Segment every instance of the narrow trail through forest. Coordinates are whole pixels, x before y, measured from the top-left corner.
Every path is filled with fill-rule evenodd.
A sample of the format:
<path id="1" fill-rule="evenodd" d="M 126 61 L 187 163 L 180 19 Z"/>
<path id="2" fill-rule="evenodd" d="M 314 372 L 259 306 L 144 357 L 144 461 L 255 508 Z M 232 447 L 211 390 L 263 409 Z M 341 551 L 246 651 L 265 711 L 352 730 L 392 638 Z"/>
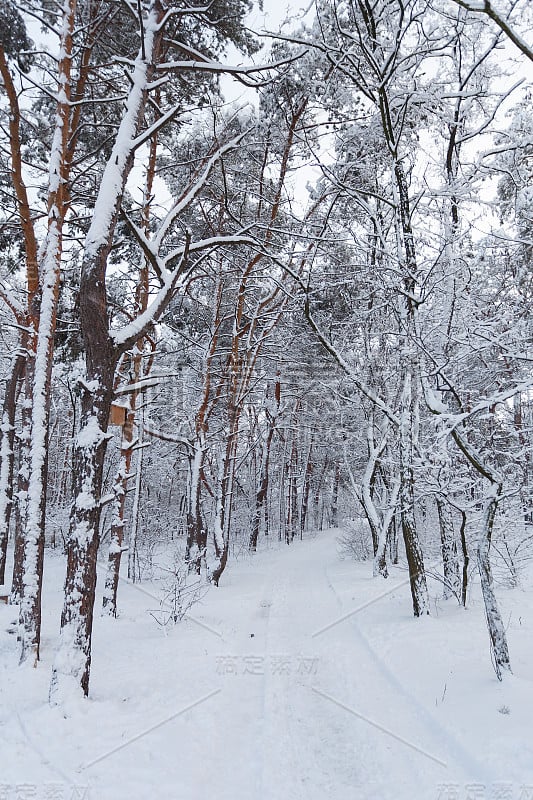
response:
<path id="1" fill-rule="evenodd" d="M 428 619 L 413 620 L 405 571 L 394 566 L 388 581 L 371 577 L 371 564 L 339 559 L 337 533 L 334 529 L 286 546 L 273 543 L 270 549 L 232 561 L 219 588 L 210 590 L 177 627 L 160 627 L 153 618 L 155 586 L 120 584 L 120 617 L 95 619 L 91 700 L 76 700 L 62 709 L 48 707 L 46 696 L 56 639 L 61 596 L 62 558 L 50 558 L 46 574 L 47 616 L 45 620 L 43 657 L 29 695 L 27 670 L 16 669 L 16 643 L 7 630 L 11 608 L 0 609 L 0 647 L 6 662 L 0 685 L 0 765 L 4 782 L 34 784 L 38 798 L 59 781 L 67 794 L 75 786 L 87 786 L 89 798 L 101 800 L 139 800 L 159 796 L 175 800 L 335 800 L 441 800 L 451 786 L 459 798 L 468 797 L 469 787 L 483 787 L 487 798 L 500 786 L 511 785 L 513 800 L 533 781 L 533 751 L 528 710 L 533 702 L 533 685 L 524 672 L 499 685 L 487 661 L 481 606 L 474 601 L 472 611 L 464 612 L 451 602 L 441 607 L 436 600 L 439 586 L 432 588 L 436 613 Z M 517 631 L 522 637 L 530 617 L 523 610 Z"/>
<path id="2" fill-rule="evenodd" d="M 240 675 L 226 674 L 226 684 L 233 682 L 232 692 L 221 695 L 229 728 L 239 727 L 231 712 L 241 704 L 250 703 L 248 718 L 253 721 L 255 707 L 260 709 L 262 734 L 260 749 L 260 779 L 258 796 L 269 800 L 281 797 L 299 798 L 344 797 L 355 790 L 364 798 L 397 798 L 400 785 L 406 790 L 427 785 L 423 796 L 437 796 L 437 787 L 453 774 L 454 779 L 466 783 L 491 777 L 434 717 L 415 698 L 416 686 L 407 687 L 395 678 L 382 658 L 368 643 L 357 626 L 357 613 L 331 626 L 351 610 L 335 587 L 336 579 L 342 586 L 346 568 L 338 559 L 334 535 L 326 534 L 282 552 L 262 555 L 269 568 L 242 611 L 238 625 L 223 634 L 236 651 L 243 651 Z"/>

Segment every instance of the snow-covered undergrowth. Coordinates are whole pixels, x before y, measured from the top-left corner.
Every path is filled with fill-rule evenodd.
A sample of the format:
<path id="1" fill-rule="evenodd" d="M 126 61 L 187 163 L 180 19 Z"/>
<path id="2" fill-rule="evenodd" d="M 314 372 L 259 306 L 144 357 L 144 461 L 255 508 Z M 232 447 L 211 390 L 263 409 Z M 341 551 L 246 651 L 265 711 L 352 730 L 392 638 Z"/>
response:
<path id="1" fill-rule="evenodd" d="M 509 640 L 514 675 L 499 684 L 492 669 L 482 601 L 474 584 L 467 612 L 453 600 L 441 601 L 442 586 L 432 582 L 432 616 L 413 620 L 405 568 L 392 566 L 389 580 L 371 578 L 371 563 L 339 559 L 336 530 L 231 562 L 219 589 L 210 589 L 178 625 L 160 625 L 154 617 L 156 584 L 120 585 L 118 619 L 95 618 L 90 700 L 73 700 L 59 709 L 48 706 L 47 694 L 58 633 L 64 566 L 59 553 L 47 552 L 41 664 L 38 668 L 18 667 L 14 607 L 0 605 L 0 797 L 87 798 L 94 800 L 203 800 L 210 797 L 219 800 L 467 800 L 471 798 L 526 800 L 533 797 L 533 580 L 525 573 L 518 588 L 497 588 Z"/>

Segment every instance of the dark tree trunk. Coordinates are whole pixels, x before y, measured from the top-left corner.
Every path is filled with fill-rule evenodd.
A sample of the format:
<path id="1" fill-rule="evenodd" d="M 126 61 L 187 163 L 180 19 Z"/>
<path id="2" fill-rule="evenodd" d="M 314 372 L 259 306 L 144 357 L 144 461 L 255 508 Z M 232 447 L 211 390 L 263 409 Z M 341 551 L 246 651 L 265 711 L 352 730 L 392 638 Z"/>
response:
<path id="1" fill-rule="evenodd" d="M 340 473 L 340 466 L 339 462 L 335 462 L 335 469 L 331 504 L 331 527 L 335 528 L 338 527 L 339 518 L 338 515 L 338 499 L 339 495 Z"/>
<path id="2" fill-rule="evenodd" d="M 51 699 L 55 700 L 56 689 L 62 691 L 62 683 L 81 686 L 84 694 L 88 695 L 91 661 L 92 628 L 96 586 L 102 487 L 104 461 L 108 440 L 107 429 L 112 399 L 116 354 L 105 331 L 106 337 L 99 342 L 91 342 L 88 351 L 90 360 L 89 387 L 94 381 L 95 391 L 86 389 L 83 396 L 81 426 L 74 449 L 74 483 L 73 488 L 74 504 L 72 509 L 67 547 L 67 568 L 61 624 L 60 648 L 54 667 L 51 690 Z"/>
<path id="3" fill-rule="evenodd" d="M 101 248 L 83 264 L 80 286 L 80 317 L 86 357 L 86 380 L 83 389 L 80 429 L 76 439 L 73 454 L 73 502 L 67 546 L 67 567 L 61 623 L 60 647 L 54 665 L 50 694 L 51 702 L 60 701 L 63 692 L 81 686 L 84 694 L 88 695 L 91 661 L 92 628 L 95 598 L 104 460 L 109 437 L 107 432 L 114 387 L 114 377 L 119 354 L 109 335 L 105 278 L 107 248 Z"/>
<path id="4" fill-rule="evenodd" d="M 398 550 L 398 544 L 397 519 L 396 515 L 394 515 L 388 530 L 387 534 L 391 563 L 397 566 L 399 557 Z"/>
<path id="5" fill-rule="evenodd" d="M 265 446 L 265 452 L 261 467 L 260 483 L 256 495 L 254 512 L 252 520 L 252 528 L 249 541 L 249 549 L 254 553 L 257 549 L 257 545 L 263 508 L 266 504 L 268 492 L 269 480 L 269 474 L 270 452 L 274 431 L 274 426 L 272 423 L 269 428 Z"/>
<path id="6" fill-rule="evenodd" d="M 304 480 L 302 492 L 300 523 L 300 533 L 302 538 L 306 525 L 308 516 L 309 498 L 314 465 L 312 459 L 312 441 L 309 448 L 309 449 L 304 476 Z"/>
<path id="7" fill-rule="evenodd" d="M 461 603 L 466 609 L 468 582 L 468 574 L 469 558 L 466 539 L 466 534 L 467 514 L 465 510 L 461 510 L 461 515 L 460 536 L 463 559 L 462 577 L 461 586 Z"/>

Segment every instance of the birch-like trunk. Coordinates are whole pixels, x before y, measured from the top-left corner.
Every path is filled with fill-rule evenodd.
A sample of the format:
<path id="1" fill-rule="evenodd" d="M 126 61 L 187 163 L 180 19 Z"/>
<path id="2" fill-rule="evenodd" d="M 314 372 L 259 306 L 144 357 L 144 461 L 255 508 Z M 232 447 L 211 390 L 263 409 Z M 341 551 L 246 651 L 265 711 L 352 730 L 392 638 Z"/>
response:
<path id="1" fill-rule="evenodd" d="M 144 455 L 144 408 L 141 408 L 138 432 L 138 440 L 139 446 L 136 464 L 135 483 L 134 494 L 132 508 L 132 518 L 128 541 L 128 577 L 134 584 L 140 575 L 138 564 L 138 538 L 140 522 L 141 493 L 142 487 L 142 475 Z"/>
<path id="2" fill-rule="evenodd" d="M 110 616 L 116 617 L 117 611 L 117 595 L 120 572 L 121 557 L 124 546 L 124 531 L 127 484 L 130 474 L 132 455 L 131 445 L 132 441 L 131 431 L 132 426 L 127 419 L 122 436 L 120 462 L 115 477 L 113 490 L 114 496 L 111 528 L 106 577 L 103 596 L 102 612 Z M 130 417 L 131 412 L 126 416 Z"/>
<path id="3" fill-rule="evenodd" d="M 412 228 L 408 186 L 402 161 L 395 157 L 394 173 L 397 214 L 398 255 L 403 271 L 403 295 L 400 299 L 400 328 L 401 344 L 400 365 L 403 383 L 401 395 L 399 419 L 400 507 L 400 518 L 409 571 L 413 610 L 416 617 L 429 613 L 429 603 L 423 555 L 416 526 L 414 456 L 418 430 L 418 364 L 415 350 L 417 269 L 415 246 Z"/>
<path id="4" fill-rule="evenodd" d="M 10 375 L 8 379 L 4 399 L 0 430 L 0 584 L 5 584 L 5 572 L 8 541 L 13 500 L 13 493 L 15 433 L 16 399 L 25 368 L 26 358 L 23 353 L 18 353 L 15 357 Z"/>
<path id="5" fill-rule="evenodd" d="M 436 500 L 436 504 L 438 513 L 444 576 L 444 599 L 449 598 L 452 594 L 459 599 L 461 588 L 461 582 L 459 572 L 459 566 L 457 548 L 454 532 L 453 520 L 450 508 L 445 498 L 437 495 Z"/>
<path id="6" fill-rule="evenodd" d="M 14 549 L 10 602 L 12 604 L 19 604 L 22 594 L 23 559 L 24 549 L 24 528 L 26 517 L 26 510 L 28 491 L 29 463 L 29 451 L 31 416 L 31 407 L 26 403 L 22 409 L 21 429 L 18 435 L 19 440 L 18 449 L 17 490 L 15 494 L 14 510 L 15 514 Z M 25 384 L 28 380 L 29 364 L 27 360 L 26 367 Z M 25 396 L 28 397 L 28 393 L 25 389 Z"/>
<path id="7" fill-rule="evenodd" d="M 493 483 L 485 505 L 477 549 L 477 561 L 486 615 L 487 625 L 491 642 L 494 666 L 498 679 L 502 681 L 502 672 L 511 672 L 510 660 L 505 630 L 494 591 L 494 585 L 490 560 L 490 550 L 494 521 L 501 495 L 502 485 Z"/>
<path id="8" fill-rule="evenodd" d="M 415 420 L 413 409 L 414 403 L 412 387 L 412 376 L 408 368 L 404 378 L 400 415 L 399 437 L 400 463 L 400 488 L 399 492 L 401 525 L 409 572 L 413 611 L 416 617 L 429 613 L 429 600 L 426 581 L 424 562 L 416 525 L 413 456 L 413 441 Z"/>
<path id="9" fill-rule="evenodd" d="M 50 401 L 54 338 L 61 274 L 61 265 L 66 203 L 67 152 L 70 133 L 70 121 L 71 65 L 76 7 L 76 0 L 65 0 L 63 8 L 55 129 L 51 147 L 48 195 L 48 228 L 41 254 L 42 278 L 34 349 L 31 353 L 32 369 L 31 401 L 32 405 L 28 492 L 23 541 L 22 590 L 19 613 L 19 637 L 21 646 L 20 661 L 24 662 L 31 657 L 35 664 L 39 658 L 41 618 L 41 601 L 44 549 Z"/>

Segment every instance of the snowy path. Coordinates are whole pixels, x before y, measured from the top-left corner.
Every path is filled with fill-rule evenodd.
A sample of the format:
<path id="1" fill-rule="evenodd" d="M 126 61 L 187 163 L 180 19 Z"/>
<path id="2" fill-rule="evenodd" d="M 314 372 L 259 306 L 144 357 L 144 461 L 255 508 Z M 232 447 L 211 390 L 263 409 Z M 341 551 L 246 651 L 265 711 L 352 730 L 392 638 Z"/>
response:
<path id="1" fill-rule="evenodd" d="M 531 593 L 520 597 L 521 618 L 514 630 L 519 675 L 500 687 L 489 669 L 481 608 L 475 604 L 468 614 L 451 604 L 430 619 L 412 620 L 405 574 L 397 569 L 387 582 L 370 578 L 370 565 L 338 560 L 334 531 L 232 563 L 219 590 L 213 589 L 191 612 L 191 619 L 165 632 L 148 613 L 157 604 L 134 586 L 121 585 L 121 618 L 96 620 L 91 701 L 77 701 L 61 712 L 45 703 L 61 596 L 61 560 L 51 559 L 47 573 L 47 616 L 44 627 L 44 660 L 35 674 L 16 668 L 15 638 L 4 631 L 13 609 L 1 609 L 0 661 L 2 665 L 0 781 L 14 788 L 23 782 L 36 788 L 35 798 L 46 798 L 50 785 L 62 785 L 66 799 L 75 797 L 72 786 L 88 787 L 85 797 L 100 800 L 142 800 L 159 797 L 172 800 L 372 800 L 443 800 L 454 786 L 458 800 L 467 800 L 473 785 L 489 800 L 500 786 L 507 785 L 509 800 L 520 800 L 525 786 L 533 788 L 533 741 L 530 724 L 533 695 L 530 640 L 533 620 Z M 510 714 L 498 713 L 509 705 Z"/>
<path id="2" fill-rule="evenodd" d="M 228 630 L 223 633 L 231 645 L 227 661 L 220 660 L 223 669 L 231 670 L 236 666 L 241 675 L 223 675 L 224 694 L 220 699 L 229 728 L 235 731 L 253 715 L 252 708 L 261 708 L 262 739 L 255 757 L 260 763 L 260 780 L 257 796 L 266 800 L 278 798 L 346 798 L 356 790 L 358 798 L 397 798 L 400 791 L 426 786 L 427 796 L 438 796 L 437 787 L 449 777 L 448 764 L 454 764 L 454 779 L 467 784 L 483 773 L 474 760 L 404 689 L 358 631 L 355 615 L 335 625 L 331 625 L 346 613 L 335 586 L 335 573 L 339 568 L 333 541 L 319 538 L 284 552 L 255 594 L 247 597 L 248 611 L 240 631 Z M 250 674 L 256 665 L 262 676 Z M 239 655 L 233 663 L 231 653 Z"/>

